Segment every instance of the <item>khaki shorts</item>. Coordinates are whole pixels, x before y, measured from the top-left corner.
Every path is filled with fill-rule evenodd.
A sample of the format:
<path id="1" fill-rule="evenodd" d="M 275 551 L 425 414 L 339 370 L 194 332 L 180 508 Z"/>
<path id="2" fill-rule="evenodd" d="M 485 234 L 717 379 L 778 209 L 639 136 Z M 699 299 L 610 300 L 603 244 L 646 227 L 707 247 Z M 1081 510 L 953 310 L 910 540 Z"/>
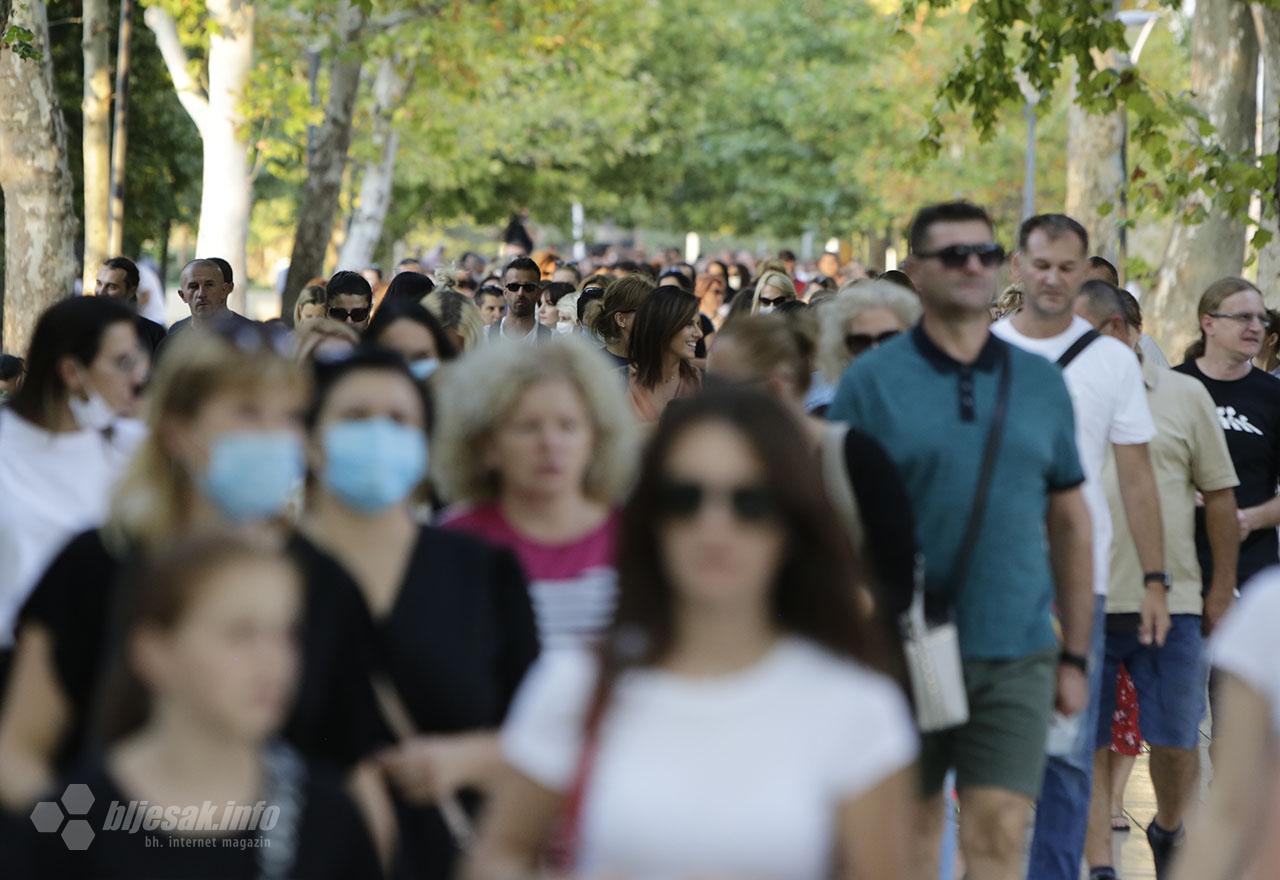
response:
<path id="1" fill-rule="evenodd" d="M 1058 649 L 1053 649 L 1016 659 L 963 659 L 963 671 L 971 714 L 967 724 L 922 736 L 920 767 L 924 795 L 935 795 L 941 791 L 948 769 L 957 770 L 957 788 L 994 787 L 1023 794 L 1034 800 L 1039 796 L 1046 760 L 1045 747 L 1055 696 Z"/>

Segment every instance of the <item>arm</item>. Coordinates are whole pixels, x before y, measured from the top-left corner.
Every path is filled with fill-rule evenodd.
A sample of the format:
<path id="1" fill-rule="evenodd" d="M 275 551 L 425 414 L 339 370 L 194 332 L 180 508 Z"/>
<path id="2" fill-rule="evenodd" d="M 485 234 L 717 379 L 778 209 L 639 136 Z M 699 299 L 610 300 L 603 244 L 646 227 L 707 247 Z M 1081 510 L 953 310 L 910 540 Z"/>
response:
<path id="1" fill-rule="evenodd" d="M 55 674 L 52 642 L 49 632 L 39 624 L 31 623 L 21 629 L 14 653 L 7 694 L 0 712 L 0 805 L 15 812 L 23 811 L 53 785 L 53 762 L 59 740 L 70 722 L 70 708 Z"/>
<path id="2" fill-rule="evenodd" d="M 1280 526 L 1280 495 L 1269 501 L 1253 507 L 1243 508 L 1238 511 L 1239 533 L 1240 542 L 1244 540 L 1254 531 Z"/>
<path id="3" fill-rule="evenodd" d="M 478 841 L 470 853 L 460 875 L 465 880 L 515 880 L 534 877 L 538 858 L 562 809 L 565 798 L 562 793 L 545 788 L 511 767 L 505 767 L 483 824 Z"/>
<path id="4" fill-rule="evenodd" d="M 1206 529 L 1212 557 L 1212 577 L 1209 591 L 1204 600 L 1202 624 L 1206 635 L 1211 633 L 1231 605 L 1236 587 L 1240 538 L 1237 522 L 1237 512 L 1234 489 L 1226 488 L 1203 493 Z"/>
<path id="5" fill-rule="evenodd" d="M 1047 530 L 1051 561 L 1055 580 L 1057 603 L 1063 631 L 1063 649 L 1072 653 L 1088 656 L 1093 617 L 1091 530 L 1089 514 L 1080 487 L 1051 493 L 1049 500 Z M 1075 714 L 1083 709 L 1087 700 L 1087 680 L 1082 670 L 1059 663 L 1057 675 L 1057 708 L 1065 715 Z"/>
<path id="6" fill-rule="evenodd" d="M 1148 446 L 1144 444 L 1113 444 L 1119 486 L 1126 517 L 1144 572 L 1163 571 L 1165 564 L 1162 520 L 1156 479 L 1149 455 Z M 1161 585 L 1146 585 L 1140 615 L 1139 639 L 1142 644 L 1163 645 L 1171 624 L 1166 591 Z"/>
<path id="7" fill-rule="evenodd" d="M 1222 747 L 1217 752 L 1208 802 L 1199 816 L 1175 869 L 1176 880 L 1226 880 L 1242 876 L 1253 845 L 1260 837 L 1260 819 L 1268 814 L 1267 795 L 1273 791 L 1277 768 L 1277 754 L 1270 707 L 1263 695 L 1234 675 L 1225 674 L 1220 686 L 1222 712 L 1218 733 Z M 1276 866 L 1264 866 L 1259 876 L 1270 875 Z"/>
<path id="8" fill-rule="evenodd" d="M 414 737 L 381 753 L 378 761 L 408 801 L 421 804 L 438 802 L 448 798 L 463 788 L 489 788 L 495 782 L 503 763 L 499 734 L 491 731 L 476 731 L 459 734 Z"/>
<path id="9" fill-rule="evenodd" d="M 838 817 L 839 851 L 842 867 L 841 876 L 854 880 L 876 880 L 882 878 L 910 876 L 913 830 L 913 807 L 915 800 L 915 769 L 905 769 L 887 778 L 874 788 L 851 800 L 841 804 Z"/>
<path id="10" fill-rule="evenodd" d="M 367 760 L 357 766 L 348 777 L 347 790 L 363 818 L 383 873 L 389 875 L 398 843 L 398 829 L 394 804 L 375 761 Z"/>

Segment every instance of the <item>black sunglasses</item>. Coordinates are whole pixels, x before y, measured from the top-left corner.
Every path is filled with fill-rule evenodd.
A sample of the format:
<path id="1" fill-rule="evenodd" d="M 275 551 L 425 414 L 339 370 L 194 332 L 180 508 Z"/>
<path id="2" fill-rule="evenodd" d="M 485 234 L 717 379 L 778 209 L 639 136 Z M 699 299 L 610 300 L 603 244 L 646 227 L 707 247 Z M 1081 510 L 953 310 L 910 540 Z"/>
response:
<path id="1" fill-rule="evenodd" d="M 348 309 L 337 307 L 328 307 L 328 315 L 330 318 L 341 322 L 346 322 L 349 318 L 352 323 L 362 323 L 370 316 L 371 308 L 367 307 Z"/>
<path id="2" fill-rule="evenodd" d="M 759 302 L 761 306 L 771 307 L 780 305 L 791 298 L 787 296 L 781 296 L 772 298 L 761 296 Z"/>
<path id="3" fill-rule="evenodd" d="M 776 517 L 777 506 L 774 494 L 768 487 L 760 485 L 743 485 L 721 490 L 696 483 L 672 480 L 664 483 L 659 490 L 658 505 L 660 513 L 667 518 L 678 519 L 689 519 L 695 516 L 710 498 L 723 503 L 726 499 L 736 519 L 745 522 L 762 522 Z"/>
<path id="4" fill-rule="evenodd" d="M 970 256 L 977 256 L 982 265 L 989 268 L 1002 264 L 1007 254 L 1001 245 L 993 243 L 983 244 L 959 244 L 945 247 L 933 252 L 915 254 L 916 257 L 923 259 L 938 259 L 947 269 L 962 269 L 968 264 Z"/>
<path id="5" fill-rule="evenodd" d="M 849 354 L 856 357 L 869 349 L 876 347 L 886 341 L 900 334 L 900 330 L 889 330 L 876 335 L 860 333 L 846 334 L 844 341 Z"/>
<path id="6" fill-rule="evenodd" d="M 528 293 L 536 291 L 539 287 L 539 282 L 529 282 L 525 283 L 513 282 L 505 285 L 507 291 L 514 293 L 522 291 Z"/>

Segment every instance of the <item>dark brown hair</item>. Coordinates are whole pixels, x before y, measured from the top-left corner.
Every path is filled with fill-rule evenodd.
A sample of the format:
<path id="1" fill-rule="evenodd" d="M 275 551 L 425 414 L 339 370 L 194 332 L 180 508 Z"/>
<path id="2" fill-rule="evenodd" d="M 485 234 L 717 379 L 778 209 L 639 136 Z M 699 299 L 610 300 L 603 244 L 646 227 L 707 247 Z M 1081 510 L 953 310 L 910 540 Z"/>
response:
<path id="1" fill-rule="evenodd" d="M 614 319 L 617 314 L 636 311 L 655 289 L 653 281 L 645 276 L 637 274 L 629 274 L 611 281 L 606 287 L 601 301 L 602 309 L 596 318 L 592 328 L 598 336 L 606 342 L 611 343 L 621 341 L 622 331 Z"/>
<path id="2" fill-rule="evenodd" d="M 657 287 L 637 309 L 628 345 L 630 362 L 635 368 L 635 381 L 643 388 L 652 389 L 662 381 L 662 366 L 669 346 L 678 333 L 698 316 L 699 302 L 695 296 L 677 287 Z M 679 369 L 686 379 L 696 379 L 696 370 L 682 359 Z"/>

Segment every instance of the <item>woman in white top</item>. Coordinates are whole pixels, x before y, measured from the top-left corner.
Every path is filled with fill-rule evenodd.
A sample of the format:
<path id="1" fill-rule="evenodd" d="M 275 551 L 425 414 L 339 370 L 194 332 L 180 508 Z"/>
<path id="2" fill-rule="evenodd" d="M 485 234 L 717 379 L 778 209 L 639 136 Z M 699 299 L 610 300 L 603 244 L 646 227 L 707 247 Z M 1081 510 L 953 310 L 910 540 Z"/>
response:
<path id="1" fill-rule="evenodd" d="M 1280 569 L 1272 569 L 1249 582 L 1238 605 L 1222 620 L 1209 645 L 1209 656 L 1217 675 L 1213 778 L 1207 803 L 1195 819 L 1174 875 L 1178 880 L 1236 880 L 1241 877 L 1268 878 L 1280 876 L 1280 738 L 1280 646 L 1275 635 L 1280 625 Z"/>
<path id="2" fill-rule="evenodd" d="M 600 652 L 550 651 L 536 664 L 519 693 L 503 735 L 508 768 L 469 866 L 471 878 L 509 877 L 533 868 L 548 845 L 563 866 L 582 876 L 675 877 L 828 878 L 837 867 L 846 876 L 877 879 L 907 876 L 915 734 L 899 687 L 874 669 L 885 654 L 853 603 L 854 564 L 823 495 L 817 470 L 794 419 L 782 405 L 753 390 L 722 389 L 669 407 L 645 456 L 638 487 L 623 513 L 618 560 L 620 599 L 616 619 Z"/>
<path id="3" fill-rule="evenodd" d="M 75 297 L 59 302 L 44 312 L 36 324 L 29 349 L 26 380 L 0 413 L 0 651 L 7 652 L 13 645 L 13 622 L 18 609 L 54 554 L 75 534 L 102 521 L 106 513 L 110 490 L 144 432 L 138 421 L 139 394 L 148 366 L 135 329 L 136 316 L 129 308 L 107 297 Z"/>

